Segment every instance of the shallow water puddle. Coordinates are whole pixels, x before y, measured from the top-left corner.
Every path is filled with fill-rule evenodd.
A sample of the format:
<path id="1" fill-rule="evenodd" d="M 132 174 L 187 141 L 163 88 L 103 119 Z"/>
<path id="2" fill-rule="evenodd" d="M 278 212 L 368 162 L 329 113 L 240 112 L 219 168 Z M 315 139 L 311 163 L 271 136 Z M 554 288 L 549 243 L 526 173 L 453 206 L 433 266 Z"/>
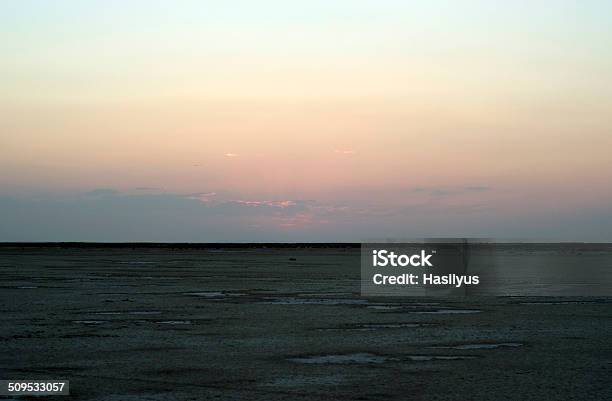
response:
<path id="1" fill-rule="evenodd" d="M 475 357 L 473 356 L 448 356 L 428 355 L 410 355 L 412 356 L 408 356 L 408 359 L 412 361 L 425 361 L 446 360 L 458 360 L 475 359 Z"/>
<path id="2" fill-rule="evenodd" d="M 380 310 L 392 310 L 407 309 L 411 309 L 425 307 L 434 307 L 440 304 L 437 302 L 416 302 L 414 303 L 406 304 L 402 304 L 376 303 L 368 305 L 367 308 L 371 309 Z"/>
<path id="3" fill-rule="evenodd" d="M 482 312 L 482 310 L 474 309 L 437 309 L 439 310 L 427 311 L 415 311 L 411 313 L 424 314 L 473 314 Z"/>
<path id="4" fill-rule="evenodd" d="M 367 323 L 365 324 L 348 325 L 344 327 L 330 328 L 319 329 L 322 331 L 370 331 L 384 329 L 411 328 L 414 328 L 426 326 L 429 324 L 413 323 Z"/>
<path id="5" fill-rule="evenodd" d="M 188 293 L 188 295 L 205 298 L 211 300 L 221 300 L 230 297 L 236 297 L 245 296 L 248 294 L 236 292 L 209 291 L 203 291 L 201 292 L 194 292 Z"/>
<path id="6" fill-rule="evenodd" d="M 379 310 L 395 310 L 402 309 L 402 307 L 400 306 L 382 305 L 369 305 L 365 308 Z"/>
<path id="7" fill-rule="evenodd" d="M 100 315 L 122 315 L 126 314 L 133 315 L 157 315 L 163 313 L 160 311 L 129 311 L 125 312 L 119 311 L 105 311 L 101 312 L 97 312 L 93 314 Z"/>
<path id="8" fill-rule="evenodd" d="M 74 320 L 73 323 L 83 324 L 90 325 L 95 325 L 104 323 L 107 321 L 95 320 Z"/>
<path id="9" fill-rule="evenodd" d="M 304 357 L 290 358 L 290 361 L 307 364 L 378 364 L 383 363 L 389 360 L 396 360 L 394 359 L 379 355 L 368 353 L 355 353 L 351 354 L 337 354 L 313 356 Z"/>
<path id="10" fill-rule="evenodd" d="M 267 384 L 267 386 L 296 387 L 302 386 L 335 385 L 340 384 L 345 380 L 345 376 L 341 375 L 327 375 L 325 376 L 317 376 L 313 377 L 307 376 L 294 376 L 278 378 Z"/>
<path id="11" fill-rule="evenodd" d="M 158 263 L 162 263 L 161 262 L 153 261 L 144 261 L 136 260 L 132 260 L 130 261 L 117 261 L 116 263 L 120 264 L 124 264 L 143 265 L 149 265 Z"/>
<path id="12" fill-rule="evenodd" d="M 303 293 L 299 293 L 298 296 L 301 297 L 320 297 L 339 296 L 345 296 L 356 295 L 356 294 L 349 292 L 335 292 L 331 291 L 329 292 L 319 292 Z"/>
<path id="13" fill-rule="evenodd" d="M 167 321 L 157 321 L 156 323 L 160 324 L 173 325 L 189 325 L 193 323 L 189 320 L 169 320 Z"/>
<path id="14" fill-rule="evenodd" d="M 132 312 L 128 312 L 128 314 L 135 315 L 157 315 L 163 313 L 160 311 L 130 311 Z"/>
<path id="15" fill-rule="evenodd" d="M 416 323 L 372 323 L 368 324 L 363 324 L 360 328 L 370 329 L 393 328 L 411 328 L 420 327 L 424 326 L 424 324 Z"/>
<path id="16" fill-rule="evenodd" d="M 368 303 L 368 301 L 364 299 L 344 299 L 340 298 L 336 299 L 312 298 L 298 298 L 288 297 L 286 298 L 276 298 L 265 301 L 258 302 L 264 304 L 295 305 L 363 305 Z"/>
<path id="17" fill-rule="evenodd" d="M 205 291 L 203 292 L 196 292 L 188 293 L 188 295 L 190 295 L 207 298 L 218 298 L 227 296 L 222 292 L 210 291 Z"/>
<path id="18" fill-rule="evenodd" d="M 444 349 L 471 350 L 478 349 L 494 349 L 506 347 L 510 347 L 511 348 L 523 346 L 523 344 L 521 343 L 507 342 L 509 343 L 487 343 L 467 344 L 451 346 L 435 346 L 429 348 Z"/>

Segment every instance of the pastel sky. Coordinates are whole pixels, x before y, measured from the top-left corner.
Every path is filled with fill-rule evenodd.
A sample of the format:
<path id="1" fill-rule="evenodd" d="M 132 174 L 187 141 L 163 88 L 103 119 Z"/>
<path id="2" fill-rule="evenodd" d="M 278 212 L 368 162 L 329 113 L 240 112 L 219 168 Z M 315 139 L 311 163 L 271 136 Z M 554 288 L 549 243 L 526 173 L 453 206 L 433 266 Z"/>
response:
<path id="1" fill-rule="evenodd" d="M 0 1 L 0 241 L 349 241 L 385 237 L 462 236 L 548 240 L 612 241 L 612 1 L 362 1 Z"/>

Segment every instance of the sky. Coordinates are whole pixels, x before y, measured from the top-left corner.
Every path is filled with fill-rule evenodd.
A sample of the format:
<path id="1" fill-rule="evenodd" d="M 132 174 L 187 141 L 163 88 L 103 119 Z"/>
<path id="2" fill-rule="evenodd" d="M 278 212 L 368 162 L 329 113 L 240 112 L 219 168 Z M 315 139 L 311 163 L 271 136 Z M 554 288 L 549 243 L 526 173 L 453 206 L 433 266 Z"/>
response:
<path id="1" fill-rule="evenodd" d="M 358 241 L 369 238 L 460 237 L 565 241 L 612 241 L 612 3 L 607 1 L 256 1 L 23 1 L 0 1 L 0 241 L 167 241 L 171 242 Z"/>

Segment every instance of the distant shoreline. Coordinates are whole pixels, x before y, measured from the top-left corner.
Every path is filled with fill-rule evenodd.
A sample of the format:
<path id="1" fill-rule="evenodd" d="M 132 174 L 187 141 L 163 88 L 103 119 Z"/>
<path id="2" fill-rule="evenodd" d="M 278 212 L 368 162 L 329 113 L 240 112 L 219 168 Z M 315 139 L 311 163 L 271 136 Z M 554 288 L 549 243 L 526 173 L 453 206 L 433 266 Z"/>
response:
<path id="1" fill-rule="evenodd" d="M 207 249 L 230 248 L 360 248 L 361 243 L 319 243 L 315 242 L 311 243 L 258 243 L 254 242 L 244 243 L 177 243 L 170 242 L 166 243 L 148 242 L 0 242 L 0 248 L 61 248 L 152 248 L 169 249 L 173 248 L 188 249 Z"/>
<path id="2" fill-rule="evenodd" d="M 301 242 L 297 243 L 279 242 L 261 242 L 227 243 L 219 242 L 215 243 L 163 242 L 0 242 L 0 248 L 81 248 L 85 249 L 102 248 L 128 249 L 133 248 L 168 249 L 229 249 L 227 248 L 239 249 L 292 248 L 290 249 L 303 248 L 336 248 L 359 249 L 362 243 L 344 242 Z M 608 245 L 612 246 L 612 243 L 606 242 L 483 242 L 481 243 L 475 242 L 470 245 L 525 246 L 543 247 L 548 246 L 597 246 Z"/>

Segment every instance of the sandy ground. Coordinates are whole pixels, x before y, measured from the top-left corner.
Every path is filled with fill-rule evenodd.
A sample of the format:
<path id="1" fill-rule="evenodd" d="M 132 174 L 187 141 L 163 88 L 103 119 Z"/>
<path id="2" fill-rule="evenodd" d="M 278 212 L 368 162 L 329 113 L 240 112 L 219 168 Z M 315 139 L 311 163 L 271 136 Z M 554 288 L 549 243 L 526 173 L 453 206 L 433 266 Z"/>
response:
<path id="1" fill-rule="evenodd" d="M 200 250 L 128 249 L 0 249 L 0 293 L 2 323 L 0 327 L 0 379 L 69 379 L 71 395 L 53 398 L 77 400 L 412 400 L 495 400 L 612 399 L 612 300 L 607 298 L 365 299 L 359 296 L 359 251 L 354 249 L 259 249 L 222 251 Z"/>

